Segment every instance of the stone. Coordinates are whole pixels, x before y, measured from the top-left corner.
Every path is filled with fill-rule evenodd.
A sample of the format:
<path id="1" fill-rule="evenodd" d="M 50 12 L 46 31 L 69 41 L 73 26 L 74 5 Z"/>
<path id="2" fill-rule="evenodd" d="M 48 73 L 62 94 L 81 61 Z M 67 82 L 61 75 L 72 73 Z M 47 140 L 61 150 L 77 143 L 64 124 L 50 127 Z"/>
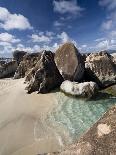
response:
<path id="1" fill-rule="evenodd" d="M 38 93 L 47 93 L 56 88 L 59 87 L 63 80 L 63 79 L 56 66 L 54 59 L 54 54 L 50 51 L 43 51 L 42 56 L 41 54 L 41 58 L 40 60 L 36 65 L 29 73 L 26 78 L 26 81 L 28 81 L 28 85 L 26 89 L 27 89 L 28 93 L 31 93 L 35 91 L 38 91 Z"/>
<path id="2" fill-rule="evenodd" d="M 102 90 L 101 92 L 108 94 L 112 97 L 116 97 L 116 84 L 114 85 L 113 85 Z"/>
<path id="3" fill-rule="evenodd" d="M 24 78 L 33 67 L 35 67 L 36 63 L 37 64 L 41 57 L 41 53 L 37 52 L 39 53 L 28 53 L 24 56 L 22 61 L 20 63 L 15 73 L 14 78 L 15 79 Z"/>
<path id="4" fill-rule="evenodd" d="M 79 81 L 83 78 L 84 72 L 84 63 L 83 58 L 75 46 L 71 43 L 66 43 L 60 47 L 59 48 L 56 52 L 55 55 L 55 61 L 58 68 L 60 72 L 64 79 L 64 80 Z"/>
<path id="5" fill-rule="evenodd" d="M 13 61 L 11 61 L 7 63 L 2 63 L 0 66 L 0 78 L 6 78 L 11 76 L 14 75 L 15 72 L 17 68 L 17 62 L 12 60 Z"/>
<path id="6" fill-rule="evenodd" d="M 94 96 L 98 89 L 97 84 L 94 82 L 82 82 L 84 83 L 72 82 L 67 80 L 65 81 L 61 84 L 60 89 L 67 94 L 79 97 L 83 97 L 92 98 L 90 97 Z"/>
<path id="7" fill-rule="evenodd" d="M 86 59 L 85 64 L 85 70 L 86 68 L 85 74 L 86 74 L 85 76 L 87 81 L 93 81 L 97 83 L 101 88 L 104 88 L 111 85 L 116 83 L 116 65 L 113 60 L 113 57 L 105 51 L 101 51 L 103 52 L 94 53 L 90 54 Z"/>
<path id="8" fill-rule="evenodd" d="M 112 53 L 111 56 L 113 57 L 113 61 L 116 65 L 116 53 Z"/>
<path id="9" fill-rule="evenodd" d="M 22 51 L 17 50 L 13 52 L 13 56 L 14 60 L 16 60 L 18 64 L 18 66 L 23 59 L 23 56 L 28 52 Z"/>

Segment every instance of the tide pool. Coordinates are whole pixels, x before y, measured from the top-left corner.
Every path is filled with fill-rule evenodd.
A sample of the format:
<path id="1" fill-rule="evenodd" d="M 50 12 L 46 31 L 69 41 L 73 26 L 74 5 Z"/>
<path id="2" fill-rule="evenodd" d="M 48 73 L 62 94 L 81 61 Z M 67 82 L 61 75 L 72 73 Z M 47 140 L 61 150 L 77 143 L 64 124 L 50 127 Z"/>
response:
<path id="1" fill-rule="evenodd" d="M 76 98 L 70 97 L 60 92 L 57 92 L 57 99 L 59 104 L 58 105 L 49 116 L 49 120 L 57 124 L 64 126 L 65 129 L 69 132 L 71 139 L 72 139 L 70 143 L 75 141 L 76 140 L 86 132 L 87 132 L 90 127 L 98 120 L 99 120 L 106 111 L 112 106 L 116 104 L 116 98 L 107 96 L 107 94 L 101 94 L 96 97 L 96 99 L 92 100 L 87 100 Z"/>

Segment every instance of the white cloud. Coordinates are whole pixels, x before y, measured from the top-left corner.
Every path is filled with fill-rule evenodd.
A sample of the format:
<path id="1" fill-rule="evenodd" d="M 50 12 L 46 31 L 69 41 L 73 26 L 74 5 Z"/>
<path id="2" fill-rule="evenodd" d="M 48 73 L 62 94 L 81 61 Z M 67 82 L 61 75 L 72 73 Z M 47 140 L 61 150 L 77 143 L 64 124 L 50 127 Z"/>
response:
<path id="1" fill-rule="evenodd" d="M 87 45 L 85 44 L 80 47 L 84 48 L 87 48 Z"/>
<path id="2" fill-rule="evenodd" d="M 64 25 L 62 22 L 56 21 L 54 23 L 55 28 L 56 27 L 60 27 Z"/>
<path id="3" fill-rule="evenodd" d="M 77 42 L 71 38 L 69 36 L 66 32 L 62 32 L 62 33 L 57 35 L 57 38 L 60 39 L 60 44 L 63 44 L 67 42 L 71 42 L 77 47 L 78 47 Z"/>
<path id="4" fill-rule="evenodd" d="M 44 34 L 38 34 L 40 35 L 36 34 L 32 34 L 31 38 L 33 42 L 37 42 L 40 43 L 45 42 L 43 43 L 48 43 L 52 40 L 52 36 L 48 36 Z"/>
<path id="5" fill-rule="evenodd" d="M 110 36 L 113 38 L 116 37 L 116 30 L 114 30 L 110 32 Z"/>
<path id="6" fill-rule="evenodd" d="M 107 50 L 109 47 L 109 40 L 106 40 L 99 42 L 96 46 L 97 49 L 102 50 Z"/>
<path id="7" fill-rule="evenodd" d="M 4 42 L 15 43 L 20 42 L 20 39 L 18 39 L 14 36 L 10 34 L 5 32 L 6 33 L 1 33 L 0 36 L 0 41 Z"/>
<path id="8" fill-rule="evenodd" d="M 99 38 L 93 41 L 98 42 L 105 40 L 104 39 L 106 38 Z"/>
<path id="9" fill-rule="evenodd" d="M 108 20 L 102 23 L 102 29 L 106 30 L 110 30 L 111 29 L 113 25 L 113 21 L 111 19 L 109 20 Z"/>
<path id="10" fill-rule="evenodd" d="M 61 39 L 61 42 L 64 43 L 70 41 L 70 39 L 67 33 L 66 32 L 62 32 L 62 33 L 57 35 L 58 39 Z"/>
<path id="11" fill-rule="evenodd" d="M 0 7 L 0 28 L 2 28 L 6 30 L 16 29 L 23 30 L 28 29 L 32 29 L 32 27 L 29 22 L 27 18 L 20 14 L 11 14 L 6 8 L 2 7 Z"/>
<path id="12" fill-rule="evenodd" d="M 103 7 L 105 7 L 109 10 L 113 10 L 116 9 L 116 0 L 99 0 L 99 5 Z"/>
<path id="13" fill-rule="evenodd" d="M 84 9 L 80 7 L 77 3 L 77 0 L 72 0 L 68 1 L 64 0 L 58 1 L 55 0 L 53 1 L 54 11 L 59 13 L 62 14 L 68 13 L 76 15 L 80 15 L 80 14 Z"/>

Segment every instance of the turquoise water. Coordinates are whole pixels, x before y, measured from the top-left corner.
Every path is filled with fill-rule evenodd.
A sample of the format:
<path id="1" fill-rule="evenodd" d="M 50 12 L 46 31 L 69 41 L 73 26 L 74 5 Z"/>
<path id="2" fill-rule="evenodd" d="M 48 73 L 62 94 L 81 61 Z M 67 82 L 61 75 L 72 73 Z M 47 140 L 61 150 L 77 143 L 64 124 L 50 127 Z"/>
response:
<path id="1" fill-rule="evenodd" d="M 59 125 L 63 125 L 67 130 L 69 132 L 73 142 L 76 140 L 93 125 L 97 120 L 101 118 L 101 117 L 111 106 L 116 104 L 116 100 L 115 96 L 114 98 L 108 97 L 106 94 L 105 96 L 103 95 L 102 94 L 95 99 L 93 100 L 84 100 L 67 96 L 60 92 L 57 92 L 57 99 L 59 104 L 58 105 L 53 111 L 51 115 L 50 114 L 49 119 L 55 122 L 55 123 L 59 123 Z"/>

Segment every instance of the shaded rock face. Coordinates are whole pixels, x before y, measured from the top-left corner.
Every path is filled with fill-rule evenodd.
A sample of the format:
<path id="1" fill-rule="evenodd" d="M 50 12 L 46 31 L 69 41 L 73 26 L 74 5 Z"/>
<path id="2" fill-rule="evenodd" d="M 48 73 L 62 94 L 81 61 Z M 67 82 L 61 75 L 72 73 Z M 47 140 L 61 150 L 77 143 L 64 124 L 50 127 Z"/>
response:
<path id="1" fill-rule="evenodd" d="M 82 82 L 84 83 L 73 82 L 66 80 L 68 81 L 65 81 L 62 83 L 60 87 L 62 91 L 68 94 L 80 97 L 84 97 L 91 98 L 94 94 L 95 96 L 96 91 L 97 93 L 98 88 L 96 83 L 94 82 Z"/>
<path id="2" fill-rule="evenodd" d="M 26 81 L 29 81 L 28 85 L 26 89 L 28 90 L 28 93 L 30 93 L 34 91 L 38 91 L 40 93 L 47 93 L 57 87 L 59 87 L 63 80 L 63 79 L 58 70 L 54 61 L 54 54 L 52 52 L 48 51 L 44 51 L 42 54 L 40 61 L 38 62 L 34 68 L 32 68 L 32 69 L 28 74 L 26 78 Z"/>
<path id="3" fill-rule="evenodd" d="M 83 53 L 81 54 L 83 58 L 84 63 L 86 60 L 86 58 L 92 53 Z"/>
<path id="4" fill-rule="evenodd" d="M 104 89 L 105 90 L 102 90 L 103 93 L 107 93 L 108 94 L 112 97 L 116 97 L 116 84 L 114 85 L 113 85 Z"/>
<path id="5" fill-rule="evenodd" d="M 76 47 L 71 43 L 66 43 L 60 47 L 59 48 L 56 52 L 55 55 L 55 61 L 58 68 L 61 74 L 65 80 L 78 81 L 80 81 L 82 79 L 84 72 L 84 63 L 83 59 L 81 55 L 78 51 Z"/>
<path id="6" fill-rule="evenodd" d="M 32 53 L 30 54 L 26 54 L 23 58 L 23 59 L 20 63 L 15 73 L 14 78 L 15 79 L 21 78 L 25 77 L 32 68 L 35 67 L 36 63 L 37 64 L 41 57 L 41 53 Z"/>
<path id="7" fill-rule="evenodd" d="M 0 78 L 4 78 L 9 77 L 13 75 L 14 75 L 15 72 L 17 68 L 17 62 L 16 61 L 12 61 L 10 62 L 1 64 L 0 67 Z"/>
<path id="8" fill-rule="evenodd" d="M 95 53 L 90 54 L 86 59 L 85 64 L 86 71 L 85 72 L 86 79 L 88 82 L 88 80 L 90 81 L 91 80 L 96 82 L 99 86 L 103 88 L 104 87 L 110 86 L 111 85 L 115 83 L 116 83 L 116 65 L 113 60 L 113 57 L 106 52 L 104 50 L 103 52 Z"/>
<path id="9" fill-rule="evenodd" d="M 23 59 L 23 56 L 28 52 L 23 51 L 19 51 L 17 50 L 13 52 L 13 56 L 14 60 L 16 60 L 18 64 L 18 66 Z"/>

